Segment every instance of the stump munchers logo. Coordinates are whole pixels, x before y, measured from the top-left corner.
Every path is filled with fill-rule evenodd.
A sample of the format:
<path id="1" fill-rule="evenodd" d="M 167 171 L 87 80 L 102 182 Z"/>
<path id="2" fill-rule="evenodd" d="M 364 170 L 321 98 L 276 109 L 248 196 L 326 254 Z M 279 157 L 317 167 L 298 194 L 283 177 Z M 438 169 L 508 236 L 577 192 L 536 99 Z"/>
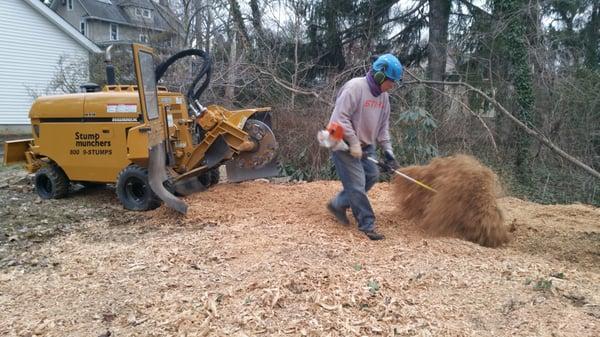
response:
<path id="1" fill-rule="evenodd" d="M 85 133 L 75 132 L 74 137 L 75 144 L 75 148 L 70 150 L 70 155 L 78 155 L 82 154 L 87 156 L 88 155 L 111 155 L 112 153 L 110 140 L 101 140 L 101 133 Z"/>

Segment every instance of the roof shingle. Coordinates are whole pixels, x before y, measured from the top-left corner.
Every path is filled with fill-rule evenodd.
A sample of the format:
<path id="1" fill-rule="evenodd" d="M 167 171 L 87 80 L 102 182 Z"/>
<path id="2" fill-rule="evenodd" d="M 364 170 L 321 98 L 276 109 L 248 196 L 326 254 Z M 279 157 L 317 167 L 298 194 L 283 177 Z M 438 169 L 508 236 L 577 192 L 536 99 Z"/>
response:
<path id="1" fill-rule="evenodd" d="M 114 0 L 110 1 L 102 0 L 79 0 L 90 18 L 111 22 L 150 29 L 161 30 L 175 30 L 175 26 L 167 22 L 162 14 L 163 8 L 159 8 L 151 0 Z M 125 10 L 126 7 L 135 7 L 153 10 L 152 19 L 135 20 L 129 16 Z"/>

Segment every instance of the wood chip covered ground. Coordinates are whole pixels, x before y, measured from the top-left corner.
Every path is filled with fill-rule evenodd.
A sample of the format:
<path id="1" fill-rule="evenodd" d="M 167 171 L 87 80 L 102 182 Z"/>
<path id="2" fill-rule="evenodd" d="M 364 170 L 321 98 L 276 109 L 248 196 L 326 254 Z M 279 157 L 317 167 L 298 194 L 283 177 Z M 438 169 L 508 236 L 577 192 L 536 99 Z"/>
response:
<path id="1" fill-rule="evenodd" d="M 185 198 L 191 207 L 185 218 L 163 207 L 151 212 L 137 213 L 121 211 L 111 189 L 70 198 L 85 201 L 87 208 L 110 203 L 113 213 L 83 221 L 78 229 L 54 237 L 21 252 L 18 258 L 32 263 L 0 267 L 0 336 L 383 336 L 600 336 L 600 209 L 585 205 L 545 206 L 508 197 L 499 200 L 512 235 L 508 245 L 495 249 L 452 238 L 427 237 L 419 228 L 396 215 L 390 184 L 378 183 L 370 194 L 385 241 L 371 242 L 352 225 L 348 228 L 335 222 L 325 209 L 325 203 L 340 187 L 339 182 L 322 182 L 275 184 L 255 181 L 241 184 L 221 184 L 210 190 Z M 68 204 L 62 201 L 43 201 L 36 206 L 47 209 Z"/>

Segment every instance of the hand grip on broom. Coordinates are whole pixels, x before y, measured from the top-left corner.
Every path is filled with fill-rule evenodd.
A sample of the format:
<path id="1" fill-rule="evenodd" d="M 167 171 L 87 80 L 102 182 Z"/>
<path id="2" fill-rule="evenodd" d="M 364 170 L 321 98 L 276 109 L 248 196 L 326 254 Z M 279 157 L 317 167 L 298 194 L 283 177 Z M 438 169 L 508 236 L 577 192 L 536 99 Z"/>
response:
<path id="1" fill-rule="evenodd" d="M 403 173 L 398 170 L 393 169 L 391 171 L 400 176 L 418 185 L 435 193 L 437 193 L 437 190 L 407 175 Z M 380 163 L 379 161 L 371 157 L 366 156 L 366 159 L 377 164 L 381 166 L 386 164 L 384 164 Z"/>

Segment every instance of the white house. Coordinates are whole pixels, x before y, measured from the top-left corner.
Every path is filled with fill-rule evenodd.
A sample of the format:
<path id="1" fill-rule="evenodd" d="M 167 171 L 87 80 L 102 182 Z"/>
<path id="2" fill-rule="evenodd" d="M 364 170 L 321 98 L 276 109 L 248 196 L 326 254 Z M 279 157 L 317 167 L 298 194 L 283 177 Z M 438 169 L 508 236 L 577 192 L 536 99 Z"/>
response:
<path id="1" fill-rule="evenodd" d="M 101 53 L 101 49 L 64 20 L 39 0 L 0 0 L 0 133 L 7 133 L 30 132 L 28 114 L 33 99 L 33 92 L 42 93 L 47 92 L 48 86 L 57 70 L 57 66 L 60 59 L 67 60 L 77 59 L 89 65 L 89 53 Z M 88 76 L 86 71 L 83 78 Z"/>

